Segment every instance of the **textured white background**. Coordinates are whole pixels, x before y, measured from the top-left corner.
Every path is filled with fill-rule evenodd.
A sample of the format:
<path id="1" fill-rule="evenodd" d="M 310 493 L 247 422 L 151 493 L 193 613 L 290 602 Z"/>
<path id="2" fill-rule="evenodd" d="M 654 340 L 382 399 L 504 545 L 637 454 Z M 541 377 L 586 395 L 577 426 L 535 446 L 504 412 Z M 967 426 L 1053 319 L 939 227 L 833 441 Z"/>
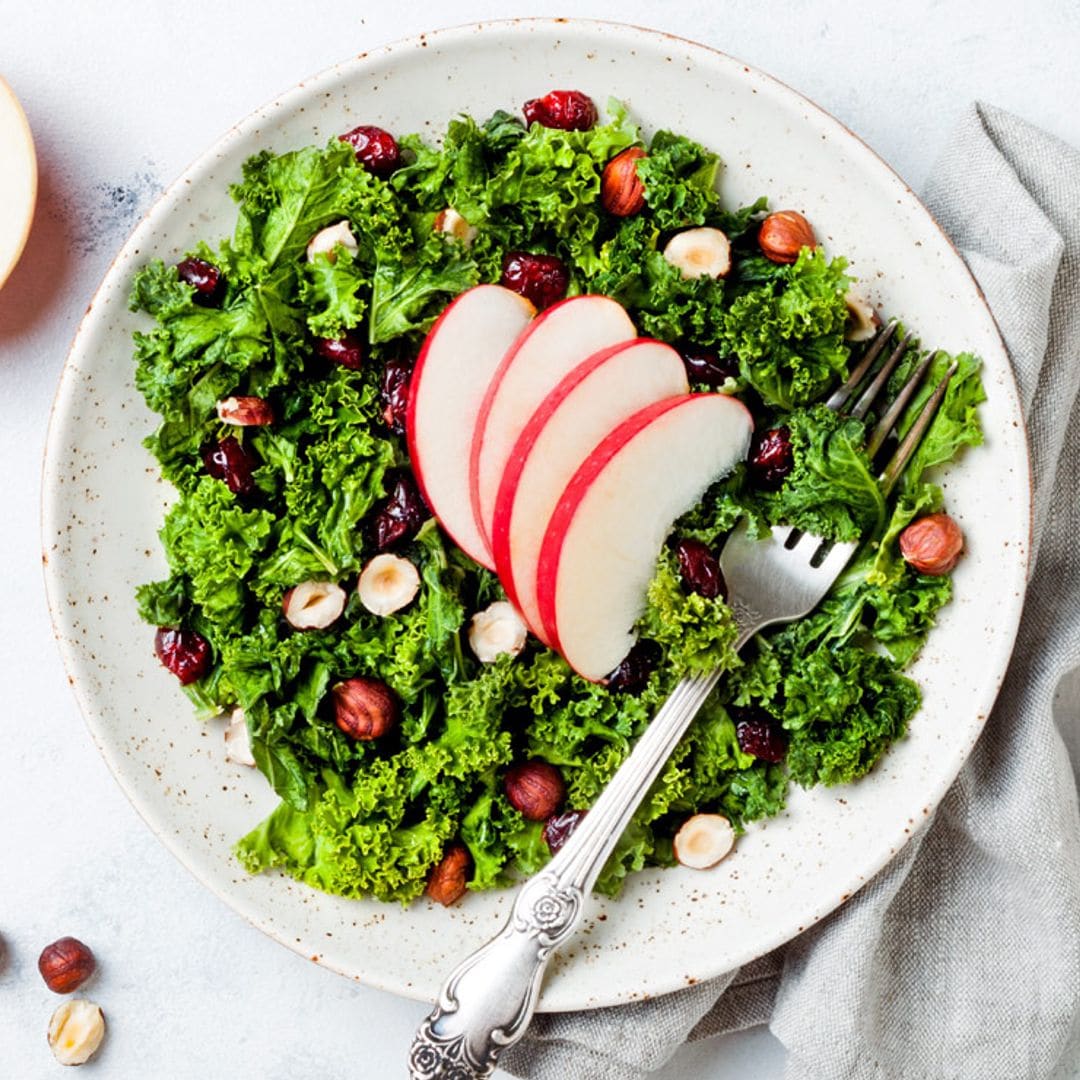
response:
<path id="1" fill-rule="evenodd" d="M 41 177 L 38 213 L 24 259 L 0 295 L 0 782 L 0 936 L 6 941 L 7 961 L 0 960 L 0 1079 L 31 1080 L 56 1074 L 43 1034 L 56 998 L 43 987 L 34 968 L 39 948 L 62 933 L 77 934 L 95 947 L 102 966 L 87 992 L 102 1004 L 111 1022 L 108 1042 L 84 1076 L 116 1078 L 383 1078 L 403 1075 L 403 1055 L 425 1008 L 348 982 L 293 955 L 253 930 L 192 879 L 156 842 L 106 772 L 75 709 L 49 628 L 40 569 L 38 522 L 40 460 L 52 394 L 72 333 L 115 249 L 158 191 L 232 123 L 275 94 L 338 59 L 424 29 L 510 15 L 570 14 L 569 5 L 430 2 L 300 4 L 273 0 L 159 2 L 112 0 L 108 5 L 0 0 L 0 71 L 22 99 L 37 139 Z M 816 100 L 864 137 L 917 189 L 964 104 L 976 96 L 1009 108 L 1080 146 L 1080 6 L 1073 0 L 1014 1 L 794 2 L 596 0 L 571 13 L 649 25 L 703 41 L 766 69 Z M 761 1030 L 683 1049 L 660 1075 L 665 1080 L 778 1077 L 784 1060 L 781 1045 Z"/>

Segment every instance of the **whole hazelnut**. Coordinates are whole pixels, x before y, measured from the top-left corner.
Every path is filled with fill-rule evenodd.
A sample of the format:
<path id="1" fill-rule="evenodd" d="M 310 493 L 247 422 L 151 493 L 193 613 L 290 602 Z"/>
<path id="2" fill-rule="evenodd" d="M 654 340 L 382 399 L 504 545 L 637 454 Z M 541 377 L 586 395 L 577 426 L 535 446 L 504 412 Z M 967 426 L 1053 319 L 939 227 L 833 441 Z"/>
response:
<path id="1" fill-rule="evenodd" d="M 645 205 L 644 186 L 637 173 L 637 162 L 647 155 L 641 147 L 629 147 L 618 154 L 608 162 L 603 171 L 601 183 L 601 202 L 605 210 L 618 217 L 629 217 L 641 211 Z"/>
<path id="2" fill-rule="evenodd" d="M 77 1066 L 86 1063 L 99 1048 L 105 1033 L 105 1020 L 102 1010 L 96 1003 L 83 999 L 69 999 L 61 1004 L 52 1014 L 47 1033 L 48 1043 L 57 1061 L 65 1066 Z"/>
<path id="3" fill-rule="evenodd" d="M 557 812 L 565 797 L 566 791 L 562 775 L 556 767 L 541 759 L 532 759 L 511 766 L 504 777 L 504 787 L 508 802 L 527 819 L 533 821 L 545 821 Z"/>
<path id="4" fill-rule="evenodd" d="M 358 676 L 339 683 L 332 687 L 336 726 L 346 734 L 360 741 L 374 740 L 384 735 L 395 726 L 399 718 L 400 709 L 397 697 L 387 684 L 376 678 Z"/>
<path id="5" fill-rule="evenodd" d="M 454 842 L 447 846 L 442 858 L 432 871 L 425 890 L 430 898 L 446 906 L 450 906 L 458 901 L 467 891 L 467 879 L 472 866 L 472 859 L 468 848 L 460 842 Z"/>
<path id="6" fill-rule="evenodd" d="M 93 974 L 96 968 L 96 960 L 90 948 L 74 937 L 65 936 L 44 947 L 38 959 L 38 969 L 48 988 L 58 994 L 70 993 L 82 986 Z"/>
<path id="7" fill-rule="evenodd" d="M 900 551 L 904 560 L 920 573 L 932 576 L 944 575 L 954 568 L 963 549 L 964 542 L 963 533 L 955 521 L 946 513 L 935 513 L 916 520 L 902 531 L 899 538 Z"/>
<path id="8" fill-rule="evenodd" d="M 783 264 L 794 263 L 804 247 L 815 248 L 817 243 L 813 228 L 804 216 L 796 211 L 785 210 L 771 213 L 762 221 L 758 234 L 758 243 L 763 255 L 774 262 Z"/>

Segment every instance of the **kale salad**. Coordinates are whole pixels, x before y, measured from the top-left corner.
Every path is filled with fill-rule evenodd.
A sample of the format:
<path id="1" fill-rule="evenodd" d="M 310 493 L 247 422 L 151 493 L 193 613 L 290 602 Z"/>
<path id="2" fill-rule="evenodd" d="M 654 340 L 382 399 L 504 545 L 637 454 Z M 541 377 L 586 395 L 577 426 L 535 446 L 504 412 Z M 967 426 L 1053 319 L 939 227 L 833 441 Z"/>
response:
<path id="1" fill-rule="evenodd" d="M 616 894 L 630 871 L 675 862 L 672 838 L 683 822 L 700 811 L 723 815 L 735 829 L 782 810 L 789 787 L 857 781 L 905 731 L 920 703 L 919 688 L 905 673 L 951 593 L 950 562 L 925 564 L 899 542 L 905 529 L 948 516 L 929 471 L 982 440 L 976 408 L 984 396 L 976 357 L 939 355 L 897 427 L 902 435 L 947 367 L 958 365 L 941 408 L 888 502 L 863 447 L 871 421 L 840 417 L 821 403 L 868 346 L 852 332 L 852 279 L 807 233 L 781 259 L 764 241 L 767 198 L 741 208 L 723 206 L 716 189 L 718 154 L 679 134 L 660 130 L 648 140 L 616 101 L 603 121 L 584 95 L 555 91 L 514 115 L 454 119 L 439 144 L 363 126 L 320 147 L 252 156 L 231 192 L 239 209 L 232 238 L 198 246 L 177 266 L 152 261 L 135 276 L 130 305 L 155 321 L 135 335 L 135 382 L 161 423 L 145 442 L 178 495 L 159 531 L 170 574 L 137 590 L 141 617 L 157 629 L 156 650 L 203 717 L 232 714 L 280 805 L 235 846 L 249 872 L 278 868 L 313 887 L 345 896 L 407 901 L 420 895 L 452 855 L 464 889 L 496 888 L 540 868 L 615 772 L 680 676 L 721 666 L 728 672 L 637 811 L 596 886 Z M 404 430 L 410 372 L 429 328 L 456 295 L 498 281 L 542 306 L 563 295 L 604 294 L 624 305 L 639 333 L 679 349 L 693 390 L 737 394 L 755 417 L 751 455 L 679 521 L 659 556 L 637 628 L 639 643 L 605 682 L 587 681 L 538 639 L 480 658 L 469 643 L 476 615 L 505 599 L 497 577 L 459 550 L 426 509 L 411 473 Z M 779 522 L 862 546 L 826 600 L 806 619 L 761 633 L 736 657 L 734 624 L 715 562 L 727 532 L 744 516 L 757 531 Z M 670 238 L 695 227 L 722 231 L 731 246 L 728 272 L 687 277 L 665 254 Z M 405 604 L 384 615 L 364 602 L 357 578 L 386 553 L 416 569 Z M 508 775 L 539 761 L 558 787 L 558 811 L 539 821 L 507 797 Z M 342 688 L 363 681 L 394 719 L 370 737 L 338 722 Z M 339 601 L 329 626 L 286 617 L 290 598 L 312 584 Z M 605 168 L 621 154 L 638 186 L 630 203 L 604 195 Z M 924 354 L 914 343 L 892 378 L 898 387 Z"/>

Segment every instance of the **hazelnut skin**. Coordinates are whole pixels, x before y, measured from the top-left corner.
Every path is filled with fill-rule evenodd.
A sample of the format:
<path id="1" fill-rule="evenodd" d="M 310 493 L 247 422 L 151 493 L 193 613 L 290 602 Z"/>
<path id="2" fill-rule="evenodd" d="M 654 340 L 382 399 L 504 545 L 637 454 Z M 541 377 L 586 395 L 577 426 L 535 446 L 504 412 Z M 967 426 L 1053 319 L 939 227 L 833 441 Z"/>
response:
<path id="1" fill-rule="evenodd" d="M 508 802 L 527 819 L 533 821 L 545 821 L 558 811 L 566 796 L 565 784 L 558 768 L 541 759 L 532 759 L 511 766 L 505 775 L 504 786 Z"/>
<path id="2" fill-rule="evenodd" d="M 467 891 L 467 879 L 472 867 L 472 859 L 468 848 L 460 842 L 454 842 L 447 846 L 441 861 L 434 868 L 429 878 L 425 891 L 430 898 L 445 906 L 450 906 L 457 902 Z"/>
<path id="3" fill-rule="evenodd" d="M 351 737 L 360 741 L 374 740 L 384 735 L 395 726 L 399 719 L 400 709 L 397 697 L 387 684 L 376 678 L 358 676 L 339 683 L 332 688 L 335 712 L 335 721 L 339 729 Z"/>
<path id="4" fill-rule="evenodd" d="M 93 974 L 96 968 L 96 960 L 90 948 L 74 937 L 66 936 L 55 941 L 44 948 L 38 959 L 38 969 L 48 988 L 55 993 L 62 994 L 71 993 L 83 985 Z"/>
<path id="5" fill-rule="evenodd" d="M 817 243 L 813 228 L 804 216 L 796 211 L 785 210 L 769 214 L 761 223 L 758 234 L 758 243 L 763 255 L 773 262 L 785 264 L 795 263 L 803 247 L 815 248 Z"/>
<path id="6" fill-rule="evenodd" d="M 645 189 L 637 173 L 637 162 L 646 156 L 645 151 L 638 147 L 629 147 L 618 154 L 608 162 L 603 171 L 601 185 L 601 202 L 605 210 L 617 217 L 629 217 L 641 211 L 645 204 Z"/>
<path id="7" fill-rule="evenodd" d="M 919 519 L 907 526 L 900 534 L 899 543 L 901 554 L 905 561 L 920 573 L 932 576 L 941 576 L 951 571 L 955 566 L 963 549 L 964 539 L 962 531 L 953 519 L 945 513 L 935 513 Z"/>

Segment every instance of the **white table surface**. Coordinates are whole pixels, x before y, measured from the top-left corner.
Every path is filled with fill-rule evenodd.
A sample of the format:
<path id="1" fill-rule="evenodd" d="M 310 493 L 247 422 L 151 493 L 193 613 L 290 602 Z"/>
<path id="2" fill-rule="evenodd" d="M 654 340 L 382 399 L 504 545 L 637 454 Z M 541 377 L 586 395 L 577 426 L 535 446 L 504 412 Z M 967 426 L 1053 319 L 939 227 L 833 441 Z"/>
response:
<path id="1" fill-rule="evenodd" d="M 302 4 L 268 0 L 78 3 L 55 0 L 0 0 L 0 71 L 21 98 L 37 139 L 41 177 L 38 213 L 23 260 L 0 295 L 0 582 L 0 685 L 0 929 L 9 957 L 0 967 L 0 1077 L 27 1080 L 56 1074 L 44 1033 L 57 999 L 45 989 L 34 968 L 40 948 L 61 934 L 75 934 L 96 948 L 101 969 L 86 993 L 102 1003 L 109 1019 L 109 1041 L 84 1075 L 114 1078 L 383 1078 L 403 1075 L 404 1053 L 425 1007 L 352 984 L 273 943 L 236 916 L 174 861 L 134 812 L 95 752 L 68 688 L 50 629 L 41 574 L 38 519 L 40 461 L 52 395 L 73 332 L 115 250 L 154 196 L 227 127 L 279 91 L 336 60 L 420 30 L 513 14 L 567 14 L 572 5 L 430 2 Z M 1080 146 L 1080 6 L 1071 0 L 1030 3 L 927 0 L 881 3 L 792 2 L 599 0 L 578 5 L 574 13 L 647 25 L 702 40 L 771 72 L 816 100 L 868 141 L 918 190 L 957 116 L 973 97 L 1004 105 Z M 763 1029 L 683 1048 L 657 1076 L 665 1080 L 780 1077 L 784 1048 Z"/>

